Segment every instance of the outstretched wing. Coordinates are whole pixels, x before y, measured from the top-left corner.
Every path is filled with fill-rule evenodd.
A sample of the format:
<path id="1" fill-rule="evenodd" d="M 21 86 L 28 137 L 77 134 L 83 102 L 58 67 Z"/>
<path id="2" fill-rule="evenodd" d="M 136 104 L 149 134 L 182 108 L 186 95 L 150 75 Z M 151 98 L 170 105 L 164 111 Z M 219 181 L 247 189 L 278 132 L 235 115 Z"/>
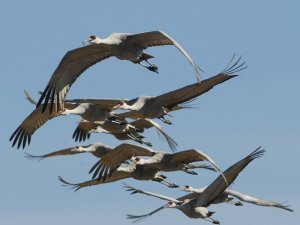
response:
<path id="1" fill-rule="evenodd" d="M 27 143 L 29 145 L 31 141 L 31 137 L 36 130 L 49 120 L 60 115 L 61 114 L 60 112 L 56 113 L 57 112 L 50 113 L 48 112 L 42 113 L 42 109 L 42 105 L 37 108 L 28 116 L 14 132 L 11 136 L 9 140 L 13 141 L 12 146 L 13 147 L 16 143 L 18 149 L 22 144 L 22 148 L 26 148 L 25 147 Z"/>
<path id="2" fill-rule="evenodd" d="M 220 73 L 212 77 L 202 81 L 201 83 L 195 83 L 184 87 L 158 96 L 152 99 L 152 101 L 157 103 L 154 103 L 165 107 L 171 111 L 175 109 L 172 108 L 175 107 L 179 104 L 187 102 L 209 91 L 216 86 L 232 78 L 237 76 L 236 73 L 246 68 L 245 62 L 240 62 L 241 57 L 234 61 L 234 55 L 227 67 Z"/>
<path id="3" fill-rule="evenodd" d="M 219 195 L 223 193 L 228 186 L 233 182 L 241 171 L 253 160 L 257 158 L 262 156 L 264 154 L 265 150 L 261 150 L 260 147 L 254 151 L 243 159 L 236 163 L 230 167 L 224 172 L 223 173 L 226 178 L 227 182 L 227 184 L 222 176 L 220 176 L 203 191 L 197 198 L 193 200 L 193 204 L 195 204 L 195 208 L 197 206 L 202 206 L 206 207 L 210 205 Z"/>
<path id="4" fill-rule="evenodd" d="M 289 211 L 293 212 L 293 210 L 289 208 L 289 206 L 281 204 L 277 202 L 268 200 L 261 199 L 251 196 L 247 195 L 237 191 L 227 189 L 227 190 L 224 191 L 224 193 L 228 194 L 237 198 L 241 200 L 242 201 L 250 203 L 257 205 L 271 207 L 275 207 L 283 209 Z"/>
<path id="5" fill-rule="evenodd" d="M 87 140 L 90 138 L 90 131 L 94 130 L 95 129 L 100 125 L 94 122 L 82 121 L 80 121 L 74 132 L 72 136 L 73 140 L 74 138 L 76 143 L 78 140 L 79 142 Z"/>
<path id="6" fill-rule="evenodd" d="M 48 107 L 50 115 L 53 110 L 54 105 L 56 107 L 56 111 L 60 111 L 64 109 L 64 100 L 71 86 L 80 75 L 87 69 L 98 62 L 112 56 L 111 52 L 109 50 L 105 44 L 92 44 L 94 45 L 89 45 L 69 51 L 65 55 L 62 59 L 49 81 L 40 98 L 37 104 L 38 108 L 43 102 L 42 112 L 44 112 Z M 50 103 L 48 106 L 48 102 Z"/>
<path id="7" fill-rule="evenodd" d="M 164 200 L 169 201 L 170 201 L 174 202 L 178 204 L 182 202 L 183 201 L 180 201 L 174 198 L 166 196 L 151 192 L 146 191 L 139 189 L 137 189 L 124 183 L 124 186 L 122 187 L 126 188 L 126 190 L 131 192 L 131 194 L 141 193 L 142 194 L 150 196 Z"/>
<path id="8" fill-rule="evenodd" d="M 91 146 L 92 144 L 84 146 L 77 146 L 64 149 L 52 152 L 47 154 L 41 155 L 33 155 L 28 153 L 24 153 L 27 155 L 25 157 L 29 159 L 36 159 L 40 160 L 51 157 L 58 156 L 74 155 L 75 154 L 83 153 L 86 151 L 82 151 L 79 149 L 83 148 L 87 148 Z"/>
<path id="9" fill-rule="evenodd" d="M 126 38 L 127 43 L 131 43 L 132 45 L 136 45 L 142 48 L 143 49 L 154 46 L 171 45 L 173 45 L 185 56 L 192 66 L 196 76 L 199 83 L 201 82 L 201 77 L 196 65 L 193 60 L 190 56 L 178 42 L 176 41 L 169 35 L 163 31 L 151 31 L 153 32 L 137 33 L 139 34 L 128 35 L 127 40 Z"/>
<path id="10" fill-rule="evenodd" d="M 176 150 L 176 146 L 178 145 L 175 140 L 171 138 L 168 134 L 164 132 L 160 124 L 157 123 L 150 119 L 139 119 L 129 123 L 139 129 L 143 129 L 143 128 L 147 129 L 153 127 L 155 128 L 159 136 L 162 135 L 162 136 L 167 142 L 172 152 L 175 152 Z"/>
<path id="11" fill-rule="evenodd" d="M 93 178 L 97 177 L 97 175 L 99 180 L 102 176 L 104 181 L 105 180 L 108 174 L 109 177 L 122 163 L 134 156 L 151 156 L 155 154 L 150 148 L 148 148 L 141 146 L 129 144 L 124 143 L 118 146 L 113 150 L 109 152 L 104 156 L 91 168 L 90 173 L 94 171 Z"/>
<path id="12" fill-rule="evenodd" d="M 139 222 L 144 219 L 145 219 L 150 216 L 151 216 L 156 213 L 165 208 L 169 204 L 166 204 L 154 210 L 149 213 L 141 215 L 137 215 L 127 214 L 127 219 L 133 219 L 133 223 L 138 222 Z M 182 202 L 186 200 L 190 200 L 195 198 L 196 196 L 197 198 L 197 193 L 191 193 L 189 194 L 188 194 L 176 199 L 177 201 Z"/>
<path id="13" fill-rule="evenodd" d="M 216 164 L 213 159 L 203 152 L 199 150 L 195 149 L 191 149 L 189 150 L 182 151 L 175 153 L 171 154 L 167 154 L 163 157 L 166 159 L 164 159 L 167 163 L 176 164 L 180 163 L 187 164 L 194 162 L 203 161 L 208 161 L 216 170 L 220 172 L 220 174 L 224 177 L 222 172 Z"/>
<path id="14" fill-rule="evenodd" d="M 103 179 L 97 180 L 99 179 L 95 179 L 87 181 L 80 183 L 71 183 L 65 180 L 61 177 L 59 177 L 59 179 L 65 186 L 69 186 L 77 191 L 78 190 L 82 188 L 90 186 L 99 185 L 107 183 L 109 183 L 123 179 L 125 179 L 131 177 L 131 173 L 126 172 L 122 171 L 115 171 L 111 176 L 104 181 Z"/>
<path id="15" fill-rule="evenodd" d="M 115 106 L 122 101 L 127 102 L 125 103 L 129 102 L 129 100 L 124 98 L 118 98 L 104 99 L 106 98 L 101 99 L 97 98 L 92 98 L 94 99 L 69 99 L 65 100 L 65 102 L 80 103 L 88 103 L 96 105 L 100 105 L 106 107 L 113 107 Z"/>

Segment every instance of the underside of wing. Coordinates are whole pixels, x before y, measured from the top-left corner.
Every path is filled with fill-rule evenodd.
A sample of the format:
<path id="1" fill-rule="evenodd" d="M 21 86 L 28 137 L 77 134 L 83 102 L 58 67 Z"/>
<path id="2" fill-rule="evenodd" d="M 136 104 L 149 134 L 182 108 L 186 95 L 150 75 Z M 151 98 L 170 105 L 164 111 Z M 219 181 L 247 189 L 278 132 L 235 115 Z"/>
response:
<path id="1" fill-rule="evenodd" d="M 113 150 L 108 153 L 104 156 L 94 165 L 92 170 L 98 171 L 97 174 L 99 180 L 101 176 L 105 180 L 107 176 L 111 176 L 112 173 L 123 163 L 127 160 L 134 156 L 150 156 L 154 155 L 154 153 L 151 149 L 144 147 L 136 145 L 128 144 L 125 143 L 118 146 Z"/>
<path id="2" fill-rule="evenodd" d="M 99 99 L 96 98 L 92 99 L 69 99 L 64 102 L 84 103 L 88 103 L 96 105 L 100 105 L 106 107 L 113 107 L 115 106 L 122 101 L 127 102 L 130 100 L 122 98 L 102 99 Z"/>
<path id="3" fill-rule="evenodd" d="M 32 112 L 22 123 L 14 132 L 11 136 L 9 140 L 14 142 L 12 144 L 13 147 L 16 143 L 18 149 L 22 144 L 22 148 L 25 148 L 26 144 L 30 145 L 31 137 L 35 131 L 39 128 L 45 123 L 55 117 L 60 115 L 60 113 L 54 113 L 50 114 L 49 112 L 42 113 L 42 109 L 43 105 L 41 105 Z"/>
<path id="4" fill-rule="evenodd" d="M 97 128 L 99 125 L 97 123 L 85 121 L 81 121 L 76 128 L 72 136 L 72 137 L 76 142 L 79 141 L 79 142 L 87 140 L 90 138 L 90 131 Z"/>
<path id="5" fill-rule="evenodd" d="M 143 49 L 154 46 L 169 45 L 173 45 L 173 42 L 166 36 L 161 32 L 159 31 L 153 31 L 149 32 L 141 33 L 129 35 L 126 40 L 128 44 L 136 45 L 142 48 Z"/>
<path id="6" fill-rule="evenodd" d="M 162 105 L 171 111 L 176 105 L 186 102 L 195 98 L 207 92 L 217 85 L 222 83 L 234 77 L 234 76 L 221 73 L 215 76 L 208 79 L 204 80 L 199 84 L 198 82 L 184 87 L 167 93 L 163 94 L 159 96 L 155 97 L 156 101 L 156 104 L 158 104 Z"/>
<path id="7" fill-rule="evenodd" d="M 44 90 L 37 104 L 37 107 L 44 102 L 43 109 L 43 113 L 47 107 L 50 113 L 53 111 L 55 102 L 59 102 L 56 105 L 56 111 L 61 111 L 64 107 L 64 100 L 71 86 L 80 75 L 87 69 L 98 62 L 112 56 L 110 52 L 105 44 L 96 44 L 94 45 L 90 45 L 75 49 L 67 52 L 59 64 L 57 68 L 53 74 L 48 84 Z M 48 105 L 47 103 L 51 103 Z"/>
<path id="8" fill-rule="evenodd" d="M 265 150 L 260 149 L 260 147 L 254 151 L 250 154 L 227 169 L 227 170 L 223 172 L 223 174 L 226 178 L 226 182 L 225 180 L 221 175 L 216 178 L 216 180 L 211 183 L 203 192 L 200 197 L 196 200 L 195 204 L 199 206 L 204 206 L 206 207 L 210 205 L 219 195 L 223 193 L 228 186 L 234 181 L 242 170 L 253 160 L 257 158 L 262 156 L 264 154 Z"/>

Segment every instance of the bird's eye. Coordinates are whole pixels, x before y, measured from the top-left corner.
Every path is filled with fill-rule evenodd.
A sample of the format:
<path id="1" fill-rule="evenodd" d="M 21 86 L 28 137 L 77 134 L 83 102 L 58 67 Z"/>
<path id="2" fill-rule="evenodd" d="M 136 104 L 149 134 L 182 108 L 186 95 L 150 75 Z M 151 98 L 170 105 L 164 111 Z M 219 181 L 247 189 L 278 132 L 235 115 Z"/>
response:
<path id="1" fill-rule="evenodd" d="M 138 162 L 140 161 L 140 158 L 136 157 L 138 158 L 135 158 L 135 161 Z"/>
<path id="2" fill-rule="evenodd" d="M 190 186 L 189 185 L 185 185 L 185 187 L 187 190 Z"/>
<path id="3" fill-rule="evenodd" d="M 90 38 L 91 40 L 95 40 L 96 38 L 96 36 L 95 35 L 91 35 Z"/>

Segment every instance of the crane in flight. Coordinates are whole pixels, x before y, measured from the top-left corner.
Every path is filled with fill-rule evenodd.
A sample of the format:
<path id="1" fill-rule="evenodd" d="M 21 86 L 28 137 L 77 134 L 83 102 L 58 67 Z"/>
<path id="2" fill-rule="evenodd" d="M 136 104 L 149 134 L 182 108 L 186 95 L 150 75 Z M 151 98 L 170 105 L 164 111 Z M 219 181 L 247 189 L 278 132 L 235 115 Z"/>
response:
<path id="1" fill-rule="evenodd" d="M 253 152 L 224 171 L 223 174 L 226 178 L 226 182 L 220 174 L 202 193 L 193 193 L 183 196 L 178 199 L 134 188 L 125 184 L 125 188 L 127 188 L 127 190 L 132 192 L 132 194 L 139 193 L 162 199 L 168 201 L 167 204 L 155 210 L 150 213 L 143 215 L 127 215 L 127 219 L 134 219 L 137 221 L 154 214 L 162 209 L 167 208 L 175 208 L 183 212 L 187 216 L 191 218 L 201 218 L 213 223 L 214 224 L 219 224 L 220 222 L 216 220 L 211 217 L 214 212 L 208 210 L 208 207 L 213 204 L 214 200 L 224 193 L 226 189 L 237 177 L 242 170 L 252 161 L 257 158 L 261 157 L 265 151 L 259 147 Z"/>
<path id="2" fill-rule="evenodd" d="M 153 31 L 149 32 L 133 34 L 125 33 L 113 33 L 103 40 L 98 35 L 91 35 L 87 40 L 82 42 L 85 46 L 68 51 L 64 56 L 58 66 L 55 70 L 41 96 L 38 102 L 37 107 L 39 107 L 43 102 L 42 112 L 44 112 L 48 107 L 50 115 L 55 107 L 56 112 L 64 109 L 64 100 L 70 88 L 75 81 L 86 69 L 103 60 L 113 56 L 121 60 L 128 60 L 136 64 L 140 64 L 150 70 L 157 73 L 158 70 L 156 66 L 147 61 L 154 56 L 144 53 L 145 49 L 152 46 L 171 45 L 175 46 L 188 60 L 191 64 L 196 75 L 198 82 L 201 82 L 200 74 L 196 65 L 186 51 L 169 35 L 162 31 Z M 142 60 L 149 64 L 148 66 L 141 64 Z"/>

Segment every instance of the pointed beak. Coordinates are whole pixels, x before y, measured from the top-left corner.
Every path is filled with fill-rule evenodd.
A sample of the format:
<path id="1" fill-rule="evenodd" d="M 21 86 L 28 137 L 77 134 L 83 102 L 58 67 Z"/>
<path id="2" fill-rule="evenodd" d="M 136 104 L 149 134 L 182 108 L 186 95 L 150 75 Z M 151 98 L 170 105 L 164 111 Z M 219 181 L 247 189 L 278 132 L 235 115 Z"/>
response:
<path id="1" fill-rule="evenodd" d="M 86 39 L 88 40 L 85 40 L 81 42 L 83 44 L 81 45 L 86 45 L 90 44 L 90 39 Z"/>
<path id="2" fill-rule="evenodd" d="M 120 108 L 120 104 L 116 105 L 112 108 L 115 110 Z"/>

